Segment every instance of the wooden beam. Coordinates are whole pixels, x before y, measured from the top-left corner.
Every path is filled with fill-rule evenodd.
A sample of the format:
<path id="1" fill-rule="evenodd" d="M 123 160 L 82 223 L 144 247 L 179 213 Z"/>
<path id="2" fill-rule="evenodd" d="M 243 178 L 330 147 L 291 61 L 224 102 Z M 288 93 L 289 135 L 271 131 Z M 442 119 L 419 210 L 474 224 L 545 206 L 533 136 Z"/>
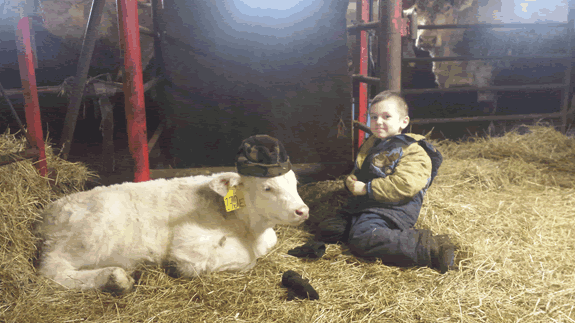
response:
<path id="1" fill-rule="evenodd" d="M 20 161 L 27 159 L 37 158 L 39 154 L 40 151 L 36 148 L 29 148 L 22 152 L 15 154 L 4 155 L 0 155 L 0 165 L 5 165 Z"/>
<path id="2" fill-rule="evenodd" d="M 101 129 L 103 138 L 102 151 L 102 160 L 104 172 L 106 174 L 110 174 L 114 172 L 114 167 L 115 163 L 114 156 L 114 143 L 113 138 L 114 130 L 113 132 L 114 125 L 113 110 L 113 106 L 107 96 L 101 96 L 98 101 L 101 111 L 102 118 L 101 125 Z"/>
<path id="3" fill-rule="evenodd" d="M 163 119 L 160 124 L 158 126 L 153 135 L 148 143 L 148 152 L 150 153 L 156 144 L 165 127 L 166 123 L 165 119 L 164 121 Z"/>
<path id="4" fill-rule="evenodd" d="M 353 161 L 349 161 L 345 162 L 325 162 L 313 163 L 293 164 L 292 169 L 296 174 L 300 183 L 303 184 L 325 180 L 333 180 L 338 177 L 351 171 L 353 167 Z M 150 178 L 153 179 L 165 178 L 184 177 L 196 175 L 207 175 L 222 172 L 236 172 L 236 167 L 232 166 L 225 166 L 221 167 L 206 167 L 198 168 L 176 169 L 154 169 L 150 170 Z"/>

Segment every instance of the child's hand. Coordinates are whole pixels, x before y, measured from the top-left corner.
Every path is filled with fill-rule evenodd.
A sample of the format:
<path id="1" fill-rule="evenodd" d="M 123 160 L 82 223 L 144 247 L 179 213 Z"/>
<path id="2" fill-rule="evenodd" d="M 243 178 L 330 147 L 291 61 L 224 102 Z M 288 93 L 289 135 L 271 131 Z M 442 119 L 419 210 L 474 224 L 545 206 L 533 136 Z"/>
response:
<path id="1" fill-rule="evenodd" d="M 347 187 L 353 195 L 357 196 L 360 195 L 365 195 L 367 192 L 366 188 L 366 184 L 364 182 L 358 181 L 355 175 L 349 175 L 346 179 L 345 183 Z"/>

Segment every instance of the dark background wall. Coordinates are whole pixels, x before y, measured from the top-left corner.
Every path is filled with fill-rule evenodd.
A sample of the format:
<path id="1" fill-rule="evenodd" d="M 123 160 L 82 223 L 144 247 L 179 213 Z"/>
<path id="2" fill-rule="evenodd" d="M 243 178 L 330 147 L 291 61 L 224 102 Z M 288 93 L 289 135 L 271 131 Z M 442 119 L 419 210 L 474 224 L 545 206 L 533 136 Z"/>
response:
<path id="1" fill-rule="evenodd" d="M 345 16 L 348 3 L 341 1 L 303 1 L 292 11 L 303 10 L 287 17 L 274 19 L 265 16 L 271 12 L 262 9 L 259 13 L 244 7 L 241 1 L 200 1 L 166 0 L 162 19 L 167 32 L 167 40 L 163 45 L 163 56 L 169 82 L 162 88 L 161 105 L 169 121 L 170 130 L 163 143 L 178 162 L 178 167 L 209 165 L 229 165 L 233 163 L 232 157 L 242 140 L 251 135 L 265 133 L 282 140 L 294 163 L 327 162 L 343 161 L 351 157 L 350 139 L 337 138 L 337 126 L 341 117 L 349 126 L 350 116 L 350 79 L 348 75 Z M 252 16 L 241 12 L 258 15 Z"/>

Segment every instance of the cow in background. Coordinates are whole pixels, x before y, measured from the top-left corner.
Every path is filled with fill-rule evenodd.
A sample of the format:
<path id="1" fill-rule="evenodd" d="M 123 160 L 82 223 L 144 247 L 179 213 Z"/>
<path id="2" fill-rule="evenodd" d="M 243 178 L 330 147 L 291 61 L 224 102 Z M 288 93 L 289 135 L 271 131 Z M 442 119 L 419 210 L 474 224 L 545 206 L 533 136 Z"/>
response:
<path id="1" fill-rule="evenodd" d="M 570 39 L 569 30 L 562 28 L 539 27 L 530 29 L 511 28 L 489 29 L 436 29 L 418 30 L 415 45 L 418 49 L 426 51 L 433 57 L 460 56 L 523 56 L 570 55 Z M 440 88 L 445 88 L 469 86 L 480 87 L 505 84 L 510 85 L 548 83 L 562 83 L 565 73 L 565 61 L 559 60 L 548 61 L 535 59 L 515 62 L 509 61 L 456 61 L 434 62 L 432 68 L 436 82 Z M 418 0 L 407 3 L 409 8 L 404 11 L 406 17 L 416 11 L 419 25 L 473 24 L 484 23 L 500 23 L 512 21 L 504 21 L 496 8 L 506 7 L 501 0 Z M 498 98 L 495 91 L 478 91 L 478 100 L 484 107 L 485 112 L 495 112 Z M 532 20 L 538 19 L 533 15 Z"/>

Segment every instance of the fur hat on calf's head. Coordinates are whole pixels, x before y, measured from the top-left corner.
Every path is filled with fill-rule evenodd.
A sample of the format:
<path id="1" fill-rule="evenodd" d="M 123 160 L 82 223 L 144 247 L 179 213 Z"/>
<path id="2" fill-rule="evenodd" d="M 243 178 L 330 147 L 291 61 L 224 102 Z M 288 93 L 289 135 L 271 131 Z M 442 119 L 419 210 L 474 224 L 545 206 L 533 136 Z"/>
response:
<path id="1" fill-rule="evenodd" d="M 289 158 L 283 145 L 280 141 L 267 135 L 254 135 L 244 140 L 241 145 L 237 154 L 236 161 L 236 165 L 238 173 L 244 175 L 260 177 L 273 177 L 282 175 L 291 170 L 291 164 Z"/>

